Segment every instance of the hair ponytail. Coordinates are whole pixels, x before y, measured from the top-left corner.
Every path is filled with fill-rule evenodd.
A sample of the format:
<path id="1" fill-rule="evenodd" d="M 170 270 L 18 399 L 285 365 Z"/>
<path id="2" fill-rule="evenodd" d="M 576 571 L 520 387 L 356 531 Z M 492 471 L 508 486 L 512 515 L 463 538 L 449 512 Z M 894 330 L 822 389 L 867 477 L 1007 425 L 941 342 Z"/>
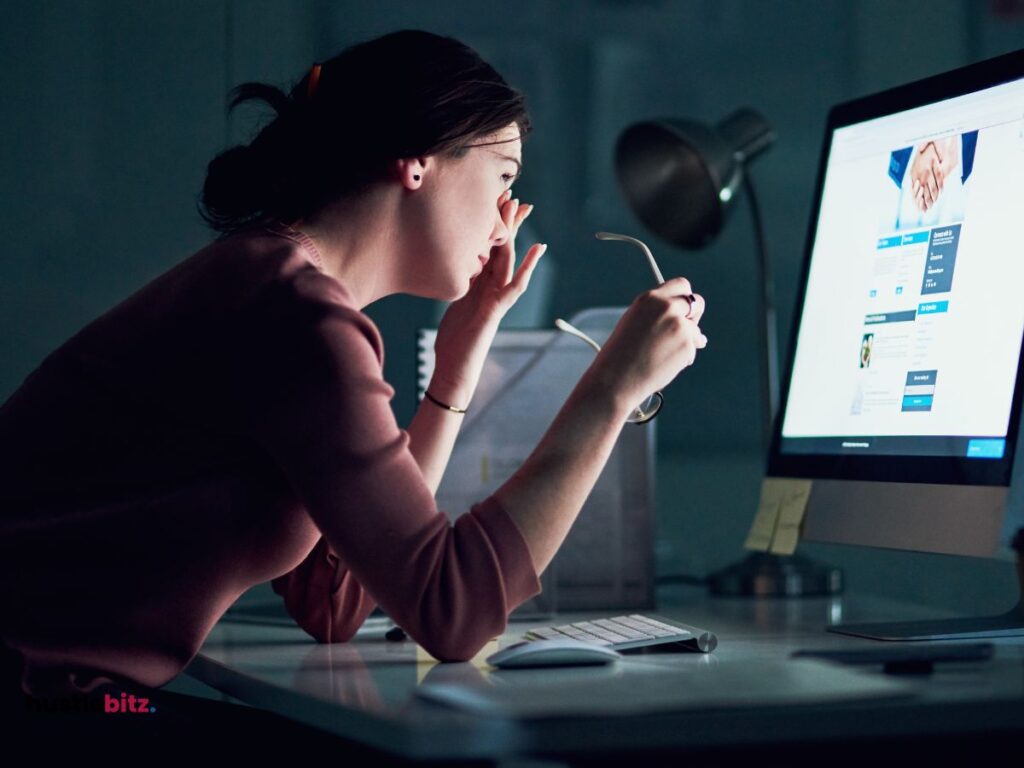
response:
<path id="1" fill-rule="evenodd" d="M 225 232 L 235 230 L 259 218 L 270 194 L 269 185 L 272 168 L 268 167 L 267 159 L 260 150 L 266 142 L 267 128 L 249 145 L 238 145 L 221 152 L 207 166 L 207 176 L 202 190 L 200 214 L 212 228 Z M 248 82 L 233 88 L 228 113 L 244 102 L 259 100 L 269 105 L 277 114 L 277 121 L 291 109 L 290 98 L 279 88 L 258 82 Z"/>
<path id="2" fill-rule="evenodd" d="M 286 93 L 279 88 L 274 86 L 256 82 L 248 82 L 235 87 L 232 91 L 233 96 L 230 102 L 229 110 L 233 110 L 234 108 L 247 101 L 259 99 L 270 105 L 278 115 L 287 112 L 292 105 L 292 101 Z"/>

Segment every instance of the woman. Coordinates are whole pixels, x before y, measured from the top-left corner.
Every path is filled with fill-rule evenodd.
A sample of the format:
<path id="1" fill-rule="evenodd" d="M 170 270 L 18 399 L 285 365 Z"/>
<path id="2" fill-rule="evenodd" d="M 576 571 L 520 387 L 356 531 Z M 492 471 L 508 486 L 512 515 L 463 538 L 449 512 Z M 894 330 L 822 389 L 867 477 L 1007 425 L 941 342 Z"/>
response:
<path id="1" fill-rule="evenodd" d="M 440 660 L 467 660 L 504 628 L 509 611 L 540 591 L 539 577 L 563 541 L 635 404 L 670 382 L 706 342 L 698 327 L 704 304 L 683 278 L 671 280 L 634 301 L 530 458 L 508 482 L 451 525 L 433 499 L 499 321 L 526 287 L 545 246 L 533 245 L 515 270 L 515 233 L 532 208 L 511 197 L 530 123 L 520 95 L 470 49 L 450 38 L 404 30 L 351 48 L 308 72 L 289 94 L 256 83 L 240 87 L 233 103 L 263 98 L 278 114 L 249 145 L 232 148 L 210 162 L 200 212 L 222 235 L 93 322 L 52 353 L 0 409 L 0 544 L 5 644 L 25 661 L 20 680 L 24 693 L 52 696 L 91 690 L 108 681 L 157 689 L 187 666 L 220 616 L 248 587 L 270 580 L 300 625 L 321 643 L 347 641 L 378 604 L 423 647 Z M 452 301 L 437 331 L 435 375 L 407 431 L 399 428 L 390 409 L 393 388 L 382 377 L 383 347 L 378 329 L 361 309 L 394 292 Z"/>

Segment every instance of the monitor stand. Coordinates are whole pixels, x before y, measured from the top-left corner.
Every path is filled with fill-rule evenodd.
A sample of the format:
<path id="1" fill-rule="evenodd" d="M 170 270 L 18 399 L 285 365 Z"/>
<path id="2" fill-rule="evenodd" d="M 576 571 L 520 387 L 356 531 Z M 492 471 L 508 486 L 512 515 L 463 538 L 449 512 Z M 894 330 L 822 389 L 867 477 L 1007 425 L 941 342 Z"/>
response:
<path id="1" fill-rule="evenodd" d="M 710 594 L 717 596 L 796 597 L 807 597 L 840 594 L 843 590 L 843 573 L 839 569 L 821 564 L 797 554 L 785 556 L 759 551 L 748 554 L 745 559 L 710 574 L 707 579 Z"/>
<path id="2" fill-rule="evenodd" d="M 1017 552 L 1017 571 L 1020 594 L 1017 605 L 1008 612 L 996 615 L 899 622 L 840 624 L 826 627 L 831 632 L 887 641 L 909 641 L 967 639 L 994 637 L 1024 636 L 1024 529 L 1020 529 L 1015 537 L 1012 546 Z"/>
<path id="3" fill-rule="evenodd" d="M 909 641 L 966 639 L 994 637 L 1024 636 L 1024 603 L 1019 603 L 1014 609 L 999 615 L 899 622 L 842 624 L 826 627 L 831 632 L 887 641 Z"/>

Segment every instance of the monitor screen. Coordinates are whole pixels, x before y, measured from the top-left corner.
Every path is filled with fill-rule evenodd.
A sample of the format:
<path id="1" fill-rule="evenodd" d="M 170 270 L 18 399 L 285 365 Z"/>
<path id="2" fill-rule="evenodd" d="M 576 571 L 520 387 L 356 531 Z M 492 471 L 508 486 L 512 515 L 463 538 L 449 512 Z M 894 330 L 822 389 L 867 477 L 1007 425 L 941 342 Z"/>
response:
<path id="1" fill-rule="evenodd" d="M 772 457 L 781 474 L 920 482 L 1008 484 L 1020 402 L 1021 343 L 1024 332 L 1024 245 L 1016 230 L 1024 211 L 1024 77 L 909 106 L 929 90 L 892 92 L 835 109 L 830 117 L 819 181 L 818 208 L 809 239 L 809 252 L 785 398 Z M 963 91 L 965 82 L 946 78 L 946 91 Z"/>

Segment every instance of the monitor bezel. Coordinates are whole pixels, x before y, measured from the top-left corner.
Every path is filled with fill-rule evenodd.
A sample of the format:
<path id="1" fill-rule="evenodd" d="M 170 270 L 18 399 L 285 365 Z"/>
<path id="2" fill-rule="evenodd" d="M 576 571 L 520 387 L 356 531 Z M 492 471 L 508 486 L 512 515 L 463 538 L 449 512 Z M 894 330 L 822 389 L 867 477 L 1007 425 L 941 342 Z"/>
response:
<path id="1" fill-rule="evenodd" d="M 858 454 L 796 454 L 780 452 L 782 426 L 784 422 L 800 327 L 808 285 L 813 248 L 817 232 L 828 160 L 835 131 L 843 127 L 967 94 L 1024 78 L 1024 52 L 1018 51 L 836 105 L 830 110 L 826 124 L 804 254 L 799 292 L 791 326 L 790 339 L 779 409 L 773 424 L 772 439 L 767 462 L 767 475 L 780 477 L 967 485 L 1009 486 L 1019 430 L 1024 382 L 1024 350 L 1018 355 L 1018 367 L 1003 457 L 998 459 L 970 458 L 959 456 L 905 456 Z"/>

